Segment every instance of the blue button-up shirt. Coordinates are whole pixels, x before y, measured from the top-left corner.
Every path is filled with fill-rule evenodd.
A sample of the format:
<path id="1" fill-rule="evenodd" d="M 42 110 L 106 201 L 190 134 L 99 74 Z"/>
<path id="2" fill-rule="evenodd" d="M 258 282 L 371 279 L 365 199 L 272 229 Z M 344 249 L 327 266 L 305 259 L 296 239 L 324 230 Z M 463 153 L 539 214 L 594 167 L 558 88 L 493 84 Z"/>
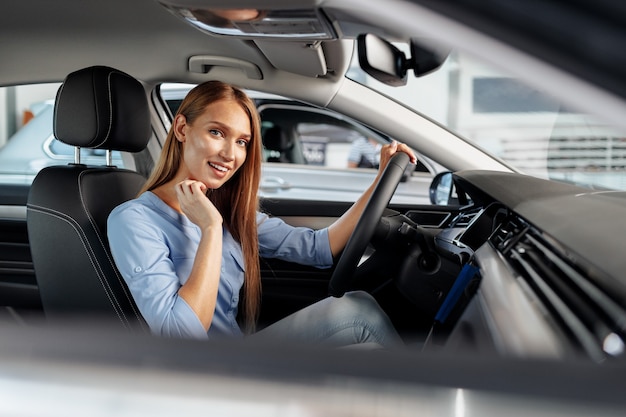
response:
<path id="1" fill-rule="evenodd" d="M 108 219 L 108 237 L 113 257 L 140 311 L 153 333 L 165 336 L 199 338 L 204 339 L 221 335 L 238 336 L 242 334 L 236 320 L 240 290 L 243 284 L 245 267 L 241 247 L 224 227 L 222 265 L 216 307 L 211 325 L 207 333 L 192 308 L 177 294 L 179 289 L 189 277 L 201 235 L 200 229 L 185 216 L 170 207 L 150 191 L 135 199 L 124 203 L 113 210 Z M 287 260 L 321 268 L 333 266 L 327 229 L 316 230 L 288 225 L 279 219 L 258 212 L 257 217 L 260 256 Z"/>

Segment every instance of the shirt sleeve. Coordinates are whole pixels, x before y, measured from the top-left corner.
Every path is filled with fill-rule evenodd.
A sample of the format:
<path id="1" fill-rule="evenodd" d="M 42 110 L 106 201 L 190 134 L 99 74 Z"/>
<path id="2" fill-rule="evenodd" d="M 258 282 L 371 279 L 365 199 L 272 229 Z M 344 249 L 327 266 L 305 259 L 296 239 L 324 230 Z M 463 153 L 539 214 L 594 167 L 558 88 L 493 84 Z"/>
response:
<path id="1" fill-rule="evenodd" d="M 108 237 L 113 258 L 131 293 L 142 315 L 153 333 L 161 336 L 208 339 L 207 333 L 197 316 L 185 300 L 178 296 L 178 291 L 181 286 L 180 280 L 169 257 L 169 248 L 159 225 L 159 219 L 141 206 L 135 207 L 122 207 L 115 208 L 108 219 Z"/>
<path id="2" fill-rule="evenodd" d="M 316 230 L 304 227 L 294 227 L 287 224 L 280 218 L 270 217 L 260 212 L 257 216 L 260 256 L 270 258 L 275 258 L 321 268 L 328 268 L 333 265 L 333 261 L 327 228 Z"/>

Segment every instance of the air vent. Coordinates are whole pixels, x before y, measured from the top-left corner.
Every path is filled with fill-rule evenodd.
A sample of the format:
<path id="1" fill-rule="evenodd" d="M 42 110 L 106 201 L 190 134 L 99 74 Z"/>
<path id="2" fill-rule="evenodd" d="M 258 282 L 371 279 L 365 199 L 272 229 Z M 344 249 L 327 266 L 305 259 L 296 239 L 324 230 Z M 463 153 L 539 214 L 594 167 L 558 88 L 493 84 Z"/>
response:
<path id="1" fill-rule="evenodd" d="M 470 225 L 472 221 L 483 209 L 476 209 L 474 210 L 468 211 L 460 213 L 459 215 L 452 220 L 451 225 L 453 227 L 466 227 Z"/>
<path id="2" fill-rule="evenodd" d="M 516 217 L 510 216 L 500 225 L 491 237 L 490 240 L 493 246 L 501 253 L 506 253 L 524 234 L 528 229 L 528 225 L 520 219 Z"/>
<path id="3" fill-rule="evenodd" d="M 553 246 L 537 231 L 518 218 L 511 218 L 500 227 L 490 238 L 490 242 L 509 262 L 520 278 L 524 280 L 537 298 L 574 343 L 578 347 L 593 359 L 599 362 L 609 357 L 624 356 L 624 340 L 626 340 L 626 310 L 610 297 L 609 293 L 594 284 L 579 266 L 575 264 L 558 249 Z"/>

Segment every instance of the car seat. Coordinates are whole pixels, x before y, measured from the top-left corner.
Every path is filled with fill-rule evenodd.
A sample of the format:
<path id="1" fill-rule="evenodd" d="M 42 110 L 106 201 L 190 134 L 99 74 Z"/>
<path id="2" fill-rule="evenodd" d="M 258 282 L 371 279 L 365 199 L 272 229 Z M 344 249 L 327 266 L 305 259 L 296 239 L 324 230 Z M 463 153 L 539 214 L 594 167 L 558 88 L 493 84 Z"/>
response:
<path id="1" fill-rule="evenodd" d="M 263 139 L 263 144 L 266 150 L 273 151 L 273 155 L 267 158 L 267 162 L 276 162 L 291 163 L 293 162 L 290 156 L 290 153 L 293 147 L 293 142 L 280 126 L 274 126 L 269 128 L 264 132 Z"/>
<path id="2" fill-rule="evenodd" d="M 43 308 L 46 318 L 90 316 L 110 319 L 128 329 L 148 329 L 110 255 L 106 230 L 107 217 L 112 209 L 121 203 L 135 197 L 146 179 L 137 172 L 111 166 L 110 151 L 139 152 L 145 148 L 151 135 L 150 116 L 145 92 L 141 83 L 127 74 L 109 67 L 96 66 L 83 69 L 69 74 L 58 90 L 54 114 L 54 135 L 59 141 L 81 148 L 102 149 L 107 151 L 107 164 L 102 166 L 87 166 L 77 161 L 70 165 L 48 167 L 41 170 L 32 183 L 27 202 L 27 225 L 32 257 Z"/>

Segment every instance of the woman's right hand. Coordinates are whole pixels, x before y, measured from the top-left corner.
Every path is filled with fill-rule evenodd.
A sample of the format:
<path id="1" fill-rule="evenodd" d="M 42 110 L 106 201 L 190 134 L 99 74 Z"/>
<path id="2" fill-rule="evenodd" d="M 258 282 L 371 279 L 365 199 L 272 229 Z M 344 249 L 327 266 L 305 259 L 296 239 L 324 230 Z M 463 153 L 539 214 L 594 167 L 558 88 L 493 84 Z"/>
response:
<path id="1" fill-rule="evenodd" d="M 222 254 L 222 228 L 223 220 L 220 213 L 206 195 L 207 187 L 202 182 L 187 179 L 176 184 L 175 188 L 181 211 L 195 224 L 200 228 L 202 234 L 191 271 L 186 281 L 178 290 L 178 294 L 192 309 L 206 330 L 210 328 L 215 309 L 220 277 Z"/>
<path id="2" fill-rule="evenodd" d="M 221 227 L 223 223 L 223 218 L 217 209 L 206 195 L 207 188 L 205 184 L 195 180 L 187 179 L 175 185 L 176 193 L 182 212 L 195 224 L 203 230 L 217 226 Z"/>

